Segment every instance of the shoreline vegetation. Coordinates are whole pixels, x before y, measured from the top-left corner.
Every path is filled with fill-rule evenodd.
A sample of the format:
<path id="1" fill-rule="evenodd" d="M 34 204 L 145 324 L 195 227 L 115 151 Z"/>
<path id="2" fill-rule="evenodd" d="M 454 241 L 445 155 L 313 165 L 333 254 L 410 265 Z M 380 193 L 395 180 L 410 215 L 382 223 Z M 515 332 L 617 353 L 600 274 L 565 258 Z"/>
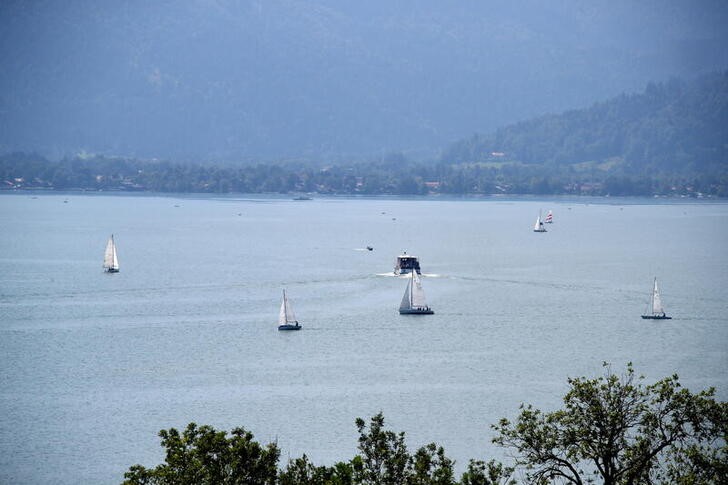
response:
<path id="1" fill-rule="evenodd" d="M 174 428 L 160 431 L 161 444 L 165 449 L 165 462 L 151 469 L 140 464 L 132 465 L 124 475 L 123 485 L 240 483 L 278 485 L 512 485 L 519 483 L 601 483 L 612 485 L 625 483 L 684 484 L 721 484 L 728 473 L 728 447 L 725 440 L 728 429 L 728 402 L 716 400 L 713 387 L 694 394 L 682 387 L 676 374 L 652 384 L 643 383 L 644 377 L 636 375 L 630 362 L 622 375 L 613 373 L 609 364 L 604 363 L 605 375 L 595 378 L 568 378 L 569 388 L 563 399 L 564 408 L 550 413 L 522 404 L 514 421 L 504 418 L 491 427 L 495 435 L 491 442 L 509 450 L 512 464 L 471 459 L 458 482 L 455 473 L 455 462 L 446 455 L 444 448 L 433 442 L 409 453 L 404 433 L 386 429 L 382 411 L 372 417 L 368 424 L 362 417 L 354 420 L 359 434 L 358 452 L 351 460 L 338 462 L 330 466 L 317 466 L 305 455 L 289 459 L 284 468 L 278 469 L 281 451 L 276 442 L 261 445 L 248 430 L 238 426 L 229 433 L 191 422 L 182 433 Z"/>
<path id="2" fill-rule="evenodd" d="M 35 154 L 16 153 L 0 156 L 0 192 L 29 190 L 40 191 L 74 191 L 97 192 L 230 194 L 290 194 L 388 196 L 482 196 L 509 195 L 628 196 L 710 198 L 728 198 L 728 171 L 690 174 L 666 173 L 651 175 L 624 173 L 613 164 L 581 163 L 577 171 L 573 166 L 555 167 L 514 162 L 483 162 L 458 164 L 411 162 L 399 156 L 373 163 L 360 162 L 350 165 L 310 166 L 287 164 L 259 164 L 236 167 L 208 164 L 87 156 L 51 161 Z"/>

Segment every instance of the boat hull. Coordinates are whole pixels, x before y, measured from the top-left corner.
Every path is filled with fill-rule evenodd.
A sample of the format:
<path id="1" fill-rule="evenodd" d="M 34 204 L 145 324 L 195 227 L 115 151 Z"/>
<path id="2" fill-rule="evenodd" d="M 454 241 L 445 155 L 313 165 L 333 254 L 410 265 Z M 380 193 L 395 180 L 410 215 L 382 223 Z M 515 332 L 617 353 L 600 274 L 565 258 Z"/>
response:
<path id="1" fill-rule="evenodd" d="M 416 271 L 419 276 L 421 272 L 419 261 L 417 257 L 408 255 L 407 254 L 398 256 L 396 262 L 394 270 L 394 275 L 405 275 L 409 274 L 413 271 Z"/>
<path id="2" fill-rule="evenodd" d="M 399 312 L 401 314 L 434 314 L 433 310 L 429 308 L 425 308 L 427 309 L 400 309 Z"/>
<path id="3" fill-rule="evenodd" d="M 408 275 L 412 273 L 412 269 L 397 269 L 394 271 L 394 275 L 399 276 Z M 418 275 L 421 275 L 421 270 L 417 269 L 415 270 Z"/>
<path id="4" fill-rule="evenodd" d="M 120 269 L 108 268 L 104 270 L 106 271 L 104 272 L 109 273 L 118 273 Z"/>
<path id="5" fill-rule="evenodd" d="M 672 319 L 672 317 L 664 315 L 642 315 L 641 318 L 644 319 L 648 319 L 663 320 Z"/>
<path id="6" fill-rule="evenodd" d="M 300 330 L 303 327 L 300 325 L 292 325 L 286 324 L 284 325 L 279 325 L 278 328 L 279 331 Z"/>

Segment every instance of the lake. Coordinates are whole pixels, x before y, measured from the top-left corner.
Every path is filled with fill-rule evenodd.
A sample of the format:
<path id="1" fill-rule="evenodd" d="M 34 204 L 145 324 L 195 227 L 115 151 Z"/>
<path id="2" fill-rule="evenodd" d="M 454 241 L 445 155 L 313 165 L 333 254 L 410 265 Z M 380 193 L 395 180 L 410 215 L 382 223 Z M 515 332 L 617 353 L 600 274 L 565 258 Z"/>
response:
<path id="1" fill-rule="evenodd" d="M 277 441 L 282 450 L 281 464 L 305 453 L 319 466 L 354 457 L 358 441 L 354 421 L 383 411 L 388 428 L 406 432 L 410 451 L 433 441 L 443 446 L 461 473 L 469 459 L 503 459 L 505 451 L 492 445 L 490 426 L 503 417 L 515 418 L 520 403 L 531 403 L 545 411 L 559 408 L 569 377 L 602 375 L 605 360 L 620 374 L 630 360 L 649 383 L 677 372 L 683 384 L 696 391 L 715 385 L 720 400 L 728 399 L 728 203 L 644 199 L 372 199 L 236 197 L 213 198 L 20 193 L 0 195 L 0 483 L 119 484 L 130 464 L 153 466 L 164 460 L 157 433 L 161 428 L 183 428 L 191 421 L 227 430 L 243 425 L 262 443 Z M 407 280 L 392 275 L 396 256 L 404 251 L 420 258 L 423 285 L 434 316 L 400 316 L 397 311 Z M 276 330 L 282 288 L 286 288 L 303 330 L 289 333 Z M 673 320 L 643 321 L 654 277 L 658 277 L 666 310 Z M 100 267 L 107 238 L 114 233 L 122 271 L 105 275 Z M 531 231 L 538 213 L 554 212 L 547 234 Z"/>

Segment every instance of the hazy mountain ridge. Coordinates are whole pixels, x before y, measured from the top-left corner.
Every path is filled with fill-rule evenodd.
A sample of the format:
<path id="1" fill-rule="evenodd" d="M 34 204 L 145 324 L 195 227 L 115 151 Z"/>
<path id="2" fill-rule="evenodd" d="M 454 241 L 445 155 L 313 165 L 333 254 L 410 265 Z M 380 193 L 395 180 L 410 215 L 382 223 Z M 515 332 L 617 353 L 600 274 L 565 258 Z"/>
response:
<path id="1" fill-rule="evenodd" d="M 650 83 L 643 93 L 619 96 L 584 109 L 545 116 L 501 128 L 488 135 L 477 135 L 452 145 L 445 151 L 442 160 L 451 163 L 501 161 L 517 161 L 530 164 L 539 163 L 566 165 L 584 162 L 603 162 L 612 159 L 621 160 L 630 171 L 657 170 L 682 173 L 704 170 L 715 172 L 719 167 L 724 171 L 728 165 L 728 71 L 704 76 L 689 82 L 673 79 L 664 83 Z"/>
<path id="2" fill-rule="evenodd" d="M 650 83 L 643 93 L 619 96 L 584 109 L 539 117 L 501 128 L 488 135 L 478 135 L 451 145 L 438 163 L 416 161 L 398 152 L 368 159 L 339 161 L 278 160 L 272 163 L 186 163 L 84 154 L 54 162 L 36 154 L 14 153 L 0 156 L 0 190 L 30 189 L 226 193 L 314 192 L 321 194 L 375 195 L 478 194 L 664 195 L 689 197 L 728 196 L 728 70 L 687 81 L 675 79 L 662 83 Z"/>
<path id="3" fill-rule="evenodd" d="M 0 190 L 30 189 L 226 193 L 282 193 L 305 192 L 324 194 L 371 195 L 477 194 L 662 195 L 687 197 L 728 196 L 728 70 L 687 81 L 673 79 L 664 83 L 650 83 L 643 93 L 619 96 L 584 109 L 540 117 L 501 128 L 488 135 L 478 135 L 451 145 L 439 162 L 417 162 L 400 153 L 390 153 L 375 159 L 347 161 L 336 163 L 284 160 L 266 164 L 176 163 L 165 161 L 107 157 L 89 154 L 52 162 L 39 155 L 17 153 L 0 156 Z"/>
<path id="4" fill-rule="evenodd" d="M 639 90 L 649 81 L 728 65 L 726 21 L 728 9 L 720 2 L 576 2 L 451 2 L 425 1 L 348 3 L 331 0 L 212 1 L 112 3 L 78 0 L 70 2 L 4 2 L 0 8 L 0 60 L 5 68 L 0 75 L 0 151 L 38 151 L 55 159 L 83 151 L 125 156 L 219 160 L 272 160 L 291 157 L 339 159 L 398 150 L 408 153 L 432 153 L 466 133 L 483 132 L 540 114 L 581 106 L 618 94 Z"/>

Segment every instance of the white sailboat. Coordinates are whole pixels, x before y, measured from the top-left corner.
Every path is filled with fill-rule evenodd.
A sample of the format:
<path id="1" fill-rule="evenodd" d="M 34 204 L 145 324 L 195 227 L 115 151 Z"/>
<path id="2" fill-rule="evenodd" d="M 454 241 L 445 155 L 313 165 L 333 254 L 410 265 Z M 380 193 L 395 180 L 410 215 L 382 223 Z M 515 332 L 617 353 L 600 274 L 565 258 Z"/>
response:
<path id="1" fill-rule="evenodd" d="M 551 210 L 549 210 L 544 222 L 548 224 L 554 223 L 553 222 L 553 214 Z"/>
<path id="2" fill-rule="evenodd" d="M 662 305 L 656 277 L 655 276 L 654 283 L 651 298 L 646 314 L 642 315 L 642 319 L 671 319 L 672 317 L 667 316 Z"/>
<path id="3" fill-rule="evenodd" d="M 427 305 L 423 288 L 417 271 L 411 271 L 411 277 L 408 282 L 407 287 L 404 293 L 399 309 L 399 314 L 434 314 L 434 311 Z"/>
<path id="4" fill-rule="evenodd" d="M 542 232 L 547 232 L 543 222 L 541 218 L 541 212 L 539 212 L 539 215 L 536 221 L 533 231 L 541 233 Z"/>
<path id="5" fill-rule="evenodd" d="M 105 272 L 110 273 L 115 273 L 119 272 L 119 265 L 118 261 L 116 248 L 113 233 L 109 239 L 106 246 L 104 257 L 103 267 Z"/>
<path id="6" fill-rule="evenodd" d="M 279 315 L 279 321 L 278 330 L 300 330 L 302 327 L 297 320 L 287 296 L 286 291 L 284 288 Z"/>

